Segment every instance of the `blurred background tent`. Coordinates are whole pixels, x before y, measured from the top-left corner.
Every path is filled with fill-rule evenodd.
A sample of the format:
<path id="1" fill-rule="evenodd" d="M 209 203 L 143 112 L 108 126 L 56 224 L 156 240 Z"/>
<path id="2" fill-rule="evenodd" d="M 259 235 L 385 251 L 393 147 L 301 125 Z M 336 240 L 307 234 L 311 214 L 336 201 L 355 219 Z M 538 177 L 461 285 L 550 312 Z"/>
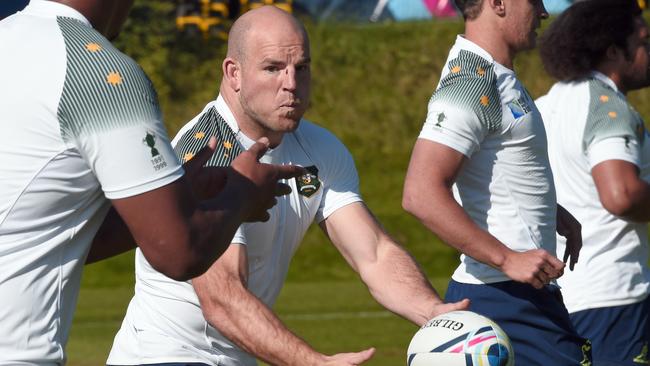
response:
<path id="1" fill-rule="evenodd" d="M 204 37 L 215 36 L 224 40 L 227 36 L 227 27 L 231 21 L 243 13 L 253 8 L 265 5 L 275 5 L 287 11 L 307 16 L 317 21 L 374 22 L 388 20 L 397 21 L 420 20 L 455 17 L 459 15 L 452 0 L 166 0 L 176 3 L 176 27 L 181 31 L 190 33 L 202 33 Z M 0 19 L 12 14 L 21 9 L 27 4 L 30 0 L 0 0 Z M 552 14 L 559 14 L 577 0 L 543 0 L 547 10 Z M 647 0 L 638 0 L 640 5 L 644 10 L 647 6 Z"/>

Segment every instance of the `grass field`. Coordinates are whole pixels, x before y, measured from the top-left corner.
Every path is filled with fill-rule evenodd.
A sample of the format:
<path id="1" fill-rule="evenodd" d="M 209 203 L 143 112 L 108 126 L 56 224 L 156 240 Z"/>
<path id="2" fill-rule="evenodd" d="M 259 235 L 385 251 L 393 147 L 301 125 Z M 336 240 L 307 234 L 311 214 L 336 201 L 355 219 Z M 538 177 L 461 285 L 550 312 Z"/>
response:
<path id="1" fill-rule="evenodd" d="M 318 350 L 325 353 L 349 352 L 372 347 L 378 348 L 375 357 L 367 365 L 400 365 L 405 363 L 406 346 L 417 329 L 413 324 L 384 310 L 370 296 L 364 285 L 359 281 L 345 281 L 343 282 L 288 282 L 282 292 L 275 307 L 277 312 L 288 327 L 305 339 Z M 112 338 L 120 325 L 127 305 L 133 293 L 132 285 L 116 286 L 90 286 L 86 279 L 81 295 L 68 347 L 69 359 L 68 366 L 84 366 L 99 365 L 104 363 L 112 342 Z M 89 280 L 104 273 L 100 267 L 89 266 L 86 275 Z M 446 285 L 446 279 L 432 281 L 437 288 L 444 289 Z"/>

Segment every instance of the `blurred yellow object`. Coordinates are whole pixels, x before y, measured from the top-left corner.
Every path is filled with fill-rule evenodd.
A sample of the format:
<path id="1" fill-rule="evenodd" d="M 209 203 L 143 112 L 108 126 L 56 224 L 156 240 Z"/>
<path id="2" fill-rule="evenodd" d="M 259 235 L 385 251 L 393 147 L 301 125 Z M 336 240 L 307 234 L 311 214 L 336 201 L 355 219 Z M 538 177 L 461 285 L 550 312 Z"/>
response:
<path id="1" fill-rule="evenodd" d="M 225 21 L 230 18 L 229 0 L 180 0 L 177 9 L 176 26 L 179 31 L 192 31 L 195 29 L 201 32 L 204 38 L 208 38 L 212 34 L 223 40 L 227 40 L 227 34 Z M 292 14 L 292 0 L 239 0 L 240 4 L 240 14 L 259 7 L 267 5 L 272 5 Z"/>
<path id="2" fill-rule="evenodd" d="M 641 8 L 642 9 L 646 9 L 647 7 L 647 1 L 645 0 L 638 0 L 639 5 Z"/>
<path id="3" fill-rule="evenodd" d="M 240 0 L 242 6 L 241 8 L 243 13 L 250 10 L 266 5 L 272 5 L 277 7 L 289 13 L 292 13 L 292 0 Z"/>
<path id="4" fill-rule="evenodd" d="M 180 14 L 176 18 L 176 25 L 178 30 L 183 31 L 194 25 L 202 33 L 204 38 L 208 37 L 211 31 L 212 27 L 221 27 L 213 31 L 220 39 L 227 39 L 227 32 L 223 29 L 223 24 L 224 20 L 228 19 L 230 12 L 227 4 L 222 0 L 213 1 L 211 0 L 192 0 L 188 1 L 182 1 L 179 10 Z M 184 5 L 190 9 L 191 5 L 198 5 L 198 11 L 194 11 L 186 15 Z"/>

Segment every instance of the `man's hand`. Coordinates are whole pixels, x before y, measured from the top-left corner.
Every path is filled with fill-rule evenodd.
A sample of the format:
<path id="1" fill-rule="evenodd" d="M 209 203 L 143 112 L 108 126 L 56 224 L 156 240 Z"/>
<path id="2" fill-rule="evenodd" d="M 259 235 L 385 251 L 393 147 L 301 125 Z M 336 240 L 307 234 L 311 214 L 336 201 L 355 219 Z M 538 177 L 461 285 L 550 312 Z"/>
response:
<path id="1" fill-rule="evenodd" d="M 375 350 L 374 348 L 370 348 L 363 351 L 352 353 L 341 353 L 330 356 L 325 356 L 325 361 L 321 364 L 324 366 L 351 366 L 360 365 L 364 363 L 370 359 L 374 354 Z"/>
<path id="2" fill-rule="evenodd" d="M 566 238 L 566 248 L 563 257 L 564 264 L 570 259 L 569 266 L 570 270 L 573 270 L 576 263 L 577 263 L 582 246 L 581 225 L 568 211 L 558 204 L 557 207 L 557 233 Z"/>
<path id="3" fill-rule="evenodd" d="M 460 301 L 452 303 L 442 303 L 436 304 L 431 311 L 430 319 L 442 314 L 454 311 L 461 310 L 467 310 L 470 304 L 470 299 L 464 299 Z"/>
<path id="4" fill-rule="evenodd" d="M 559 259 L 542 249 L 536 249 L 523 252 L 509 251 L 501 268 L 502 272 L 515 281 L 529 284 L 538 289 L 540 289 L 552 280 L 562 276 L 565 265 Z"/>
<path id="5" fill-rule="evenodd" d="M 307 173 L 304 168 L 292 165 L 273 165 L 260 163 L 259 160 L 268 149 L 268 139 L 262 138 L 248 149 L 239 155 L 232 163 L 232 169 L 228 169 L 227 186 L 232 185 L 240 190 L 240 194 L 246 199 L 245 221 L 266 221 L 270 218 L 267 210 L 274 206 L 277 202 L 275 197 L 285 195 L 291 192 L 290 186 L 277 182 L 282 179 L 288 179 L 300 176 Z"/>
<path id="6" fill-rule="evenodd" d="M 217 143 L 216 137 L 210 137 L 208 144 L 195 154 L 193 158 L 183 164 L 187 179 L 192 188 L 192 191 L 197 199 L 204 200 L 212 198 L 222 191 L 225 186 L 227 181 L 228 167 L 207 167 L 203 166 L 210 160 L 216 149 Z"/>

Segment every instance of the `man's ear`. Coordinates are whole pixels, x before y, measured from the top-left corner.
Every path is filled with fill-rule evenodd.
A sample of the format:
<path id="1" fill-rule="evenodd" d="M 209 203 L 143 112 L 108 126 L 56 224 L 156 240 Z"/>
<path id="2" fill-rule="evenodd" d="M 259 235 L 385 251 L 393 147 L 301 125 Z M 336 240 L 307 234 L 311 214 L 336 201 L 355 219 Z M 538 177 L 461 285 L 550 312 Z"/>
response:
<path id="1" fill-rule="evenodd" d="M 607 61 L 614 62 L 618 61 L 621 58 L 625 58 L 625 51 L 623 50 L 619 47 L 613 44 L 607 48 L 607 49 L 605 53 L 605 58 Z"/>
<path id="2" fill-rule="evenodd" d="M 483 8 L 491 9 L 496 15 L 502 17 L 506 15 L 506 7 L 505 0 L 484 0 Z M 524 1 L 522 0 L 515 0 L 518 1 Z"/>
<path id="3" fill-rule="evenodd" d="M 230 57 L 226 57 L 223 62 L 222 67 L 224 78 L 229 87 L 236 92 L 240 91 L 241 85 L 241 64 Z"/>

